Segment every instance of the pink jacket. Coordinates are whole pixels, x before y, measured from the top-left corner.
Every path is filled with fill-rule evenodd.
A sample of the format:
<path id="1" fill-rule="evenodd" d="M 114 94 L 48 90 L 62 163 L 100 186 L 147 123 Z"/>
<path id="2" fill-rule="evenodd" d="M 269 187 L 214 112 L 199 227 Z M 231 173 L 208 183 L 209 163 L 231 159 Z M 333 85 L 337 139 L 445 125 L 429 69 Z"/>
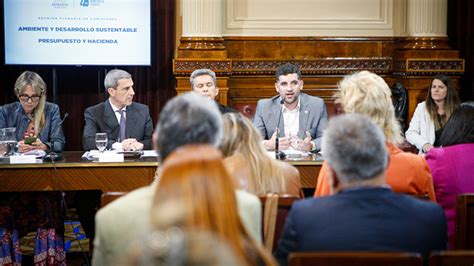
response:
<path id="1" fill-rule="evenodd" d="M 452 248 L 454 243 L 454 230 L 456 202 L 457 195 L 465 193 L 474 193 L 474 143 L 468 143 L 433 149 L 428 152 L 425 158 L 431 170 L 432 174 L 437 201 L 444 209 L 448 224 L 448 239 L 450 248 Z"/>

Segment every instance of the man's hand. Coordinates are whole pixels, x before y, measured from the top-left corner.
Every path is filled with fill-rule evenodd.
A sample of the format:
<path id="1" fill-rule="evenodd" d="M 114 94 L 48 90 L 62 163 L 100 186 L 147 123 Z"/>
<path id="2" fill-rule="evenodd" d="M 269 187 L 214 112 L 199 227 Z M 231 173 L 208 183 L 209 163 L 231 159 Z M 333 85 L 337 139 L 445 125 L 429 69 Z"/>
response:
<path id="1" fill-rule="evenodd" d="M 312 140 L 310 133 L 307 130 L 306 132 L 306 136 L 303 141 L 296 136 L 293 138 L 297 138 L 296 145 L 295 149 L 308 152 L 309 151 L 311 151 L 313 147 Z"/>
<path id="2" fill-rule="evenodd" d="M 133 138 L 128 138 L 130 139 L 124 139 L 126 140 L 122 141 L 122 149 L 125 151 L 136 151 L 143 150 L 144 145 Z"/>
<path id="3" fill-rule="evenodd" d="M 277 134 L 277 131 L 275 131 L 271 138 L 268 140 L 264 140 L 263 145 L 264 143 L 264 147 L 268 150 L 275 150 L 275 142 Z M 279 150 L 284 150 L 289 148 L 291 144 L 291 138 L 289 137 L 282 137 L 284 138 L 279 138 Z"/>

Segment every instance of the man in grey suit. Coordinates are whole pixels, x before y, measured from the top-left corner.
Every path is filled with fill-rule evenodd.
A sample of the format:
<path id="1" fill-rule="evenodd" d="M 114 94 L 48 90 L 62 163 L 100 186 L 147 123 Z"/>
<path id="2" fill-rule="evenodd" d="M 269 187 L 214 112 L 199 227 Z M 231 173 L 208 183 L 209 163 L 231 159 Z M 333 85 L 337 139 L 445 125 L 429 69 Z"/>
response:
<path id="1" fill-rule="evenodd" d="M 187 144 L 209 144 L 217 147 L 221 142 L 223 131 L 223 124 L 222 117 L 216 105 L 209 99 L 194 93 L 186 93 L 169 100 L 161 112 L 153 139 L 159 155 L 160 164 L 165 163 L 169 154 Z M 96 236 L 94 240 L 93 265 L 116 265 L 134 239 L 148 233 L 151 221 L 151 213 L 152 203 L 160 176 L 156 176 L 154 182 L 150 185 L 133 191 L 109 204 L 97 212 L 96 219 Z M 261 242 L 261 204 L 258 197 L 244 191 L 236 191 L 236 196 L 239 214 L 244 226 L 255 239 Z"/>
<path id="2" fill-rule="evenodd" d="M 83 146 L 84 150 L 89 150 L 96 149 L 95 138 L 95 133 L 106 133 L 108 139 L 107 148 L 130 150 L 134 150 L 151 149 L 151 139 L 153 131 L 153 124 L 147 106 L 133 101 L 134 92 L 132 76 L 124 70 L 114 69 L 107 73 L 104 81 L 104 85 L 109 96 L 107 100 L 94 106 L 87 108 L 84 113 L 85 121 L 85 125 L 83 133 Z"/>
<path id="3" fill-rule="evenodd" d="M 277 68 L 275 74 L 276 81 L 275 84 L 276 91 L 280 94 L 269 99 L 258 100 L 256 111 L 253 122 L 261 134 L 264 139 L 263 144 L 267 150 L 275 150 L 275 139 L 279 136 L 279 147 L 282 151 L 291 147 L 296 149 L 305 151 L 316 150 L 320 150 L 322 132 L 326 128 L 328 117 L 326 107 L 324 101 L 320 98 L 308 95 L 300 92 L 303 88 L 304 81 L 301 78 L 301 71 L 299 67 L 293 64 L 287 63 Z"/>

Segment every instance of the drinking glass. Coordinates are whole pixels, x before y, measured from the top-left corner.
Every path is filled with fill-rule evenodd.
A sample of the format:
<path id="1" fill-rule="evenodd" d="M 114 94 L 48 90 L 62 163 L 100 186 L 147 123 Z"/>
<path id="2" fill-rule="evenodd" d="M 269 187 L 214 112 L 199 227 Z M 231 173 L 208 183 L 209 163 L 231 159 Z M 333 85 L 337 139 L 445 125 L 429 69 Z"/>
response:
<path id="1" fill-rule="evenodd" d="M 108 138 L 106 133 L 96 133 L 95 138 L 95 142 L 96 146 L 100 153 L 103 153 L 107 146 Z"/>
<path id="2" fill-rule="evenodd" d="M 15 135 L 16 128 L 3 128 L 0 135 L 1 137 L 0 141 L 1 143 L 3 156 L 11 156 L 16 154 L 17 142 Z"/>

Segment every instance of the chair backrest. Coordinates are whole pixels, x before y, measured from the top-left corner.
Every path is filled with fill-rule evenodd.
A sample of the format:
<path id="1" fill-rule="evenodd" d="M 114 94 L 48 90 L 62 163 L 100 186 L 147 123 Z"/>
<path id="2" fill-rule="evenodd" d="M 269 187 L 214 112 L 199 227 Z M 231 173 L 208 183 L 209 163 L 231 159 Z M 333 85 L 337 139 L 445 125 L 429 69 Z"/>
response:
<path id="1" fill-rule="evenodd" d="M 474 194 L 462 194 L 457 197 L 456 209 L 455 228 L 455 249 L 474 249 Z"/>
<path id="2" fill-rule="evenodd" d="M 285 223 L 286 218 L 289 212 L 294 201 L 301 199 L 292 195 L 282 194 L 284 195 L 272 194 L 267 194 L 269 195 L 260 197 L 263 207 L 263 217 L 262 221 L 263 233 L 263 239 L 265 248 L 271 252 L 275 250 L 282 231 Z"/>
<path id="3" fill-rule="evenodd" d="M 407 91 L 404 86 L 400 83 L 399 84 L 398 82 L 393 85 L 391 89 L 392 95 L 392 100 L 395 110 L 395 115 L 400 122 L 404 131 L 406 128 L 406 117 L 408 109 L 408 95 Z"/>
<path id="4" fill-rule="evenodd" d="M 127 193 L 125 192 L 103 192 L 101 196 L 101 208 L 105 207 L 108 204 L 118 198 L 125 195 Z"/>
<path id="5" fill-rule="evenodd" d="M 448 251 L 436 251 L 431 253 L 429 259 L 429 266 L 457 266 L 466 265 L 470 266 L 474 265 L 474 250 L 452 250 Z"/>
<path id="6" fill-rule="evenodd" d="M 373 265 L 396 266 L 423 266 L 423 259 L 420 253 L 392 252 L 375 252 L 372 251 L 368 252 L 307 252 L 289 253 L 289 266 L 341 266 L 369 266 Z"/>

